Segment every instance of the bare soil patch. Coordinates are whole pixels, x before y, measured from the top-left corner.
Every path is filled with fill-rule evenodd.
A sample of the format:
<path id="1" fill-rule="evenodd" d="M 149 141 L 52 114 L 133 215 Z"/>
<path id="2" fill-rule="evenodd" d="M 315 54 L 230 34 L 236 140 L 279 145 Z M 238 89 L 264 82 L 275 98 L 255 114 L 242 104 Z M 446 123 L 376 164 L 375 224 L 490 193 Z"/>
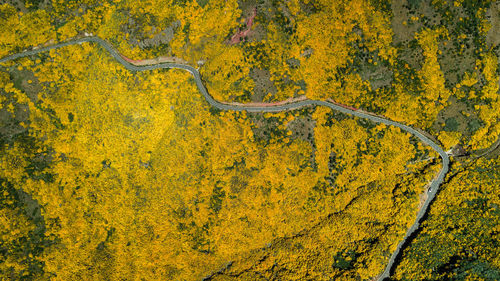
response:
<path id="1" fill-rule="evenodd" d="M 261 69 L 254 68 L 250 70 L 250 77 L 254 80 L 255 86 L 253 95 L 251 95 L 251 102 L 262 102 L 265 96 L 269 93 L 273 95 L 276 94 L 277 90 L 273 82 L 270 80 L 271 76 L 269 70 Z"/>

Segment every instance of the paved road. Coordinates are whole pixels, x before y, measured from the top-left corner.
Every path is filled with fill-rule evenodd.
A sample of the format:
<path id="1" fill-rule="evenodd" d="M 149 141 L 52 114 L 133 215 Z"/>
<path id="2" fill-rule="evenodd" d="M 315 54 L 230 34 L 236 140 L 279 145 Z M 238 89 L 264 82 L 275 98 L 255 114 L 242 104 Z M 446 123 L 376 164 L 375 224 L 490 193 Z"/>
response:
<path id="1" fill-rule="evenodd" d="M 440 146 L 418 131 L 406 125 L 383 118 L 354 110 L 348 109 L 330 102 L 314 100 L 305 100 L 287 104 L 263 107 L 225 104 L 216 100 L 209 94 L 202 81 L 200 73 L 194 68 L 188 65 L 173 63 L 161 63 L 153 65 L 139 66 L 134 65 L 128 62 L 109 44 L 105 41 L 97 37 L 85 37 L 45 47 L 14 54 L 0 59 L 0 63 L 36 54 L 61 47 L 89 42 L 97 43 L 104 48 L 120 63 L 126 68 L 131 71 L 143 71 L 156 69 L 175 68 L 186 70 L 193 75 L 198 89 L 210 105 L 221 110 L 259 112 L 276 112 L 295 109 L 309 105 L 318 106 L 324 106 L 343 113 L 371 120 L 375 122 L 397 127 L 419 138 L 422 142 L 431 147 L 438 153 L 442 159 L 443 165 L 438 175 L 430 185 L 427 199 L 417 215 L 415 223 L 408 230 L 405 236 L 391 256 L 384 272 L 379 277 L 379 281 L 389 277 L 396 258 L 401 250 L 403 244 L 410 235 L 417 230 L 423 217 L 428 210 L 430 204 L 434 198 L 449 168 L 449 158 L 447 154 Z"/>

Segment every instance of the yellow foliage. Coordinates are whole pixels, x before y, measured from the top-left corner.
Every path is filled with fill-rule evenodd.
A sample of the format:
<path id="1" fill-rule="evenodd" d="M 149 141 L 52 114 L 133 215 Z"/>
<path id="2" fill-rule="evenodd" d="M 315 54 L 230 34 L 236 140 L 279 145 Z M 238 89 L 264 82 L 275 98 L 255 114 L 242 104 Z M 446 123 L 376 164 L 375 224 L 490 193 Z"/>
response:
<path id="1" fill-rule="evenodd" d="M 490 272 L 496 272 L 492 269 L 499 266 L 499 248 L 494 246 L 498 242 L 499 234 L 495 230 L 498 224 L 498 213 L 493 206 L 500 204 L 499 196 L 493 196 L 500 182 L 498 176 L 499 158 L 488 160 L 480 158 L 466 166 L 458 166 L 456 176 L 452 177 L 439 194 L 430 211 L 429 217 L 423 225 L 421 233 L 404 254 L 401 263 L 396 270 L 394 278 L 398 280 L 433 280 L 454 279 L 458 273 L 474 280 L 474 276 L 488 276 L 483 272 L 473 268 L 480 264 L 477 268 L 492 268 Z M 454 260 L 457 271 L 446 271 L 442 272 L 434 269 L 449 263 Z M 464 268 L 473 271 L 464 273 Z"/>
<path id="2" fill-rule="evenodd" d="M 484 122 L 484 126 L 477 130 L 471 138 L 471 145 L 476 149 L 486 148 L 492 144 L 500 133 L 500 124 L 498 120 L 500 117 L 500 103 L 499 92 L 500 86 L 499 77 L 497 73 L 498 63 L 498 59 L 493 53 L 488 53 L 483 56 L 481 63 L 483 66 L 483 74 L 486 80 L 486 85 L 483 86 L 480 94 L 480 98 L 484 103 L 475 106 L 475 110 L 479 111 L 479 118 Z"/>
<path id="3" fill-rule="evenodd" d="M 441 131 L 438 137 L 438 139 L 443 145 L 445 149 L 449 149 L 453 147 L 457 144 L 459 143 L 462 133 L 458 132 L 453 132 Z"/>
<path id="4" fill-rule="evenodd" d="M 101 48 L 85 42 L 7 64 L 14 71 L 36 74 L 29 84 L 40 91 L 29 95 L 3 71 L 0 75 L 1 105 L 11 120 L 18 106 L 29 106 L 29 120 L 17 123 L 28 130 L 21 136 L 34 142 L 26 144 L 19 137 L 0 149 L 0 178 L 29 193 L 41 205 L 47 236 L 56 239 L 40 254 L 45 270 L 55 280 L 182 280 L 201 279 L 232 260 L 231 270 L 240 270 L 242 280 L 254 278 L 252 270 L 263 272 L 263 278 L 288 280 L 371 279 L 379 275 L 391 253 L 414 220 L 422 187 L 434 176 L 439 165 L 409 164 L 420 157 L 438 157 L 401 130 L 348 117 L 323 107 L 273 114 L 222 112 L 212 109 L 200 95 L 190 75 L 179 70 L 127 71 Z M 445 87 L 445 78 L 438 59 L 440 38 L 448 36 L 446 28 L 422 29 L 415 35 L 425 60 L 414 77 L 409 65 L 398 65 L 389 17 L 369 0 L 337 1 L 284 1 L 264 11 L 261 6 L 246 39 L 234 44 L 230 38 L 242 29 L 246 19 L 236 0 L 207 2 L 203 8 L 200 1 L 151 0 L 102 2 L 93 0 L 72 2 L 53 0 L 50 9 L 18 13 L 10 4 L 1 5 L 0 57 L 24 49 L 92 33 L 112 43 L 125 56 L 136 59 L 173 55 L 197 66 L 210 93 L 220 101 L 278 101 L 304 94 L 310 99 L 331 99 L 354 106 L 372 106 L 393 120 L 428 129 L 447 103 L 452 92 Z M 500 132 L 499 117 L 497 58 L 494 53 L 485 53 L 478 65 L 487 84 L 478 91 L 476 109 L 484 126 L 475 132 L 470 143 L 474 149 L 488 147 Z M 10 243 L 34 230 L 32 223 L 17 210 L 2 208 L 0 212 L 1 240 Z M 394 80 L 373 92 L 363 73 L 353 67 L 361 52 L 368 52 L 370 66 L 382 65 Z M 135 41 L 152 38 L 175 24 L 172 41 L 141 49 Z M 0 271 L 23 272 L 28 266 L 18 257 L 9 256 L 0 262 Z M 468 72 L 454 90 L 456 97 L 465 97 L 460 86 L 478 87 L 479 75 Z M 459 142 L 460 132 L 441 132 L 437 137 L 447 149 Z M 424 279 L 433 275 L 422 263 L 402 263 Z M 290 125 L 302 116 L 312 136 L 302 136 Z M 483 188 L 472 181 L 480 177 L 472 173 L 458 178 L 491 194 L 494 182 Z M 456 232 L 440 236 L 443 228 L 423 228 L 439 238 L 439 243 L 452 241 Z M 452 179 L 453 194 L 445 194 L 446 199 L 461 201 L 458 180 Z M 491 258 L 478 245 L 471 246 L 484 260 Z M 265 83 L 262 96 L 252 96 L 252 90 Z M 255 69 L 267 72 L 262 80 L 251 75 Z M 467 190 L 466 199 L 478 198 L 480 192 Z M 272 276 L 274 266 L 282 268 L 283 276 Z M 419 82 L 414 87 L 407 82 L 413 79 Z M 445 211 L 440 204 L 432 212 Z M 127 25 L 135 21 L 136 30 Z"/>

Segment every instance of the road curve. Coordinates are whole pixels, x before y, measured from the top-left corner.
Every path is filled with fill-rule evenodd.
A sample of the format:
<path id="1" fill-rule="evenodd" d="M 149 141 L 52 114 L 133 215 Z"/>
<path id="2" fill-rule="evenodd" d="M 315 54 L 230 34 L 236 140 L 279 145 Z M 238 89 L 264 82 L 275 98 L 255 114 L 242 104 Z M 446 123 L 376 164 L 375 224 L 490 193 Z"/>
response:
<path id="1" fill-rule="evenodd" d="M 371 120 L 374 122 L 397 127 L 417 137 L 425 144 L 431 147 L 439 154 L 442 159 L 442 167 L 438 175 L 432 182 L 429 188 L 428 197 L 419 211 L 414 223 L 407 231 L 403 239 L 392 254 L 386 267 L 383 273 L 379 277 L 379 281 L 389 277 L 396 258 L 399 254 L 406 239 L 417 230 L 423 217 L 428 210 L 430 204 L 436 195 L 438 189 L 449 169 L 449 158 L 447 154 L 440 146 L 424 135 L 411 127 L 400 123 L 354 110 L 343 107 L 327 101 L 311 100 L 306 100 L 285 104 L 270 106 L 251 106 L 227 104 L 215 100 L 208 92 L 202 81 L 201 76 L 198 70 L 188 65 L 173 63 L 160 63 L 152 65 L 137 66 L 126 61 L 112 46 L 102 39 L 98 37 L 85 37 L 65 42 L 22 52 L 4 57 L 0 59 L 1 63 L 55 49 L 66 46 L 90 42 L 96 43 L 107 50 L 113 58 L 123 65 L 127 69 L 131 71 L 143 71 L 157 69 L 176 68 L 185 70 L 192 74 L 199 90 L 210 105 L 220 110 L 258 112 L 277 112 L 295 109 L 309 105 L 330 107 L 328 108 L 347 114 Z"/>

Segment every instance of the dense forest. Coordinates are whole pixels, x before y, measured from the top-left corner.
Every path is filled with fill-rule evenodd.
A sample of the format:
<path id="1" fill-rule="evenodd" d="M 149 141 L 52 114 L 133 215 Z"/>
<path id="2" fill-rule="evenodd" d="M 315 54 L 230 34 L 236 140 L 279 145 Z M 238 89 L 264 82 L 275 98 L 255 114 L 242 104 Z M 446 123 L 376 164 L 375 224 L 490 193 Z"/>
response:
<path id="1" fill-rule="evenodd" d="M 211 107 L 200 94 L 190 73 L 175 69 L 131 72 L 115 61 L 103 47 L 93 43 L 79 43 L 0 64 L 0 280 L 376 280 L 426 199 L 428 185 L 442 166 L 437 153 L 406 132 L 320 107 L 309 106 L 279 113 L 224 112 Z M 127 60 L 135 63 L 180 62 L 198 68 L 209 93 L 217 100 L 229 103 L 272 103 L 303 98 L 333 101 L 410 125 L 441 145 L 451 156 L 451 168 L 422 225 L 398 259 L 393 280 L 500 280 L 500 237 L 499 82 L 500 5 L 499 1 L 448 0 L 356 0 L 348 1 L 316 0 L 165 0 L 115 1 L 11 0 L 0 2 L 0 57 L 87 36 L 98 36 L 113 45 Z"/>

